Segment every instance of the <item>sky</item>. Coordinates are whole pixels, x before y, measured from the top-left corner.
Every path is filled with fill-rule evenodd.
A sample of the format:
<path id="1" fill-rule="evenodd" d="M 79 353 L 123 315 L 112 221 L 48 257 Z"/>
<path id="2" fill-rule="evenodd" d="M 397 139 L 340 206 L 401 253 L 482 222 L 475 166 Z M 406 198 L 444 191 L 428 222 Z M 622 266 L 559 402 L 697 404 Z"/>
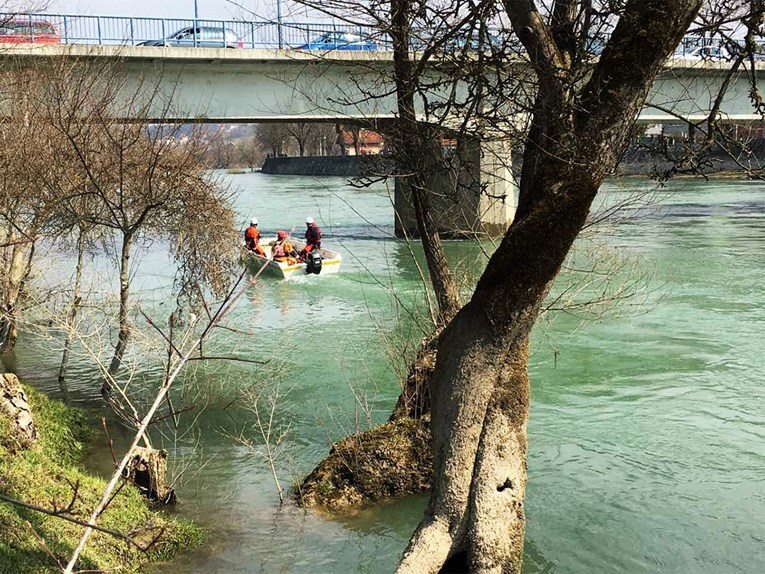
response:
<path id="1" fill-rule="evenodd" d="M 117 16 L 135 16 L 161 18 L 194 18 L 194 0 L 46 0 L 50 7 L 44 11 L 48 13 Z M 197 0 L 200 19 L 219 19 L 270 20 L 276 18 L 276 0 Z M 281 0 L 283 20 L 310 21 L 312 16 L 306 13 L 306 9 L 287 0 Z M 320 19 L 314 15 L 315 20 Z"/>

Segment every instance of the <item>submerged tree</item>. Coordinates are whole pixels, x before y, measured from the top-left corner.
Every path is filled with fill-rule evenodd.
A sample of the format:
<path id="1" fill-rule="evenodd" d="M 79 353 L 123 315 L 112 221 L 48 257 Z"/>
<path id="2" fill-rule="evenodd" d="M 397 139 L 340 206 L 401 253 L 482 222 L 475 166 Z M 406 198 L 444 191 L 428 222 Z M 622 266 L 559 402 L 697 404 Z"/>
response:
<path id="1" fill-rule="evenodd" d="M 524 538 L 524 501 L 526 477 L 526 429 L 530 394 L 528 372 L 528 336 L 546 296 L 587 216 L 602 181 L 614 170 L 627 145 L 632 126 L 664 61 L 674 50 L 700 8 L 701 0 L 667 3 L 656 0 L 629 1 L 609 13 L 605 22 L 589 3 L 557 1 L 543 14 L 531 0 L 502 4 L 513 29 L 524 46 L 537 81 L 531 127 L 526 139 L 516 219 L 491 258 L 472 296 L 443 333 L 431 386 L 435 472 L 434 489 L 426 514 L 403 557 L 399 572 L 436 572 L 450 559 L 465 560 L 472 572 L 520 572 Z M 580 56 L 595 26 L 614 27 L 597 62 L 584 72 Z"/>
<path id="2" fill-rule="evenodd" d="M 412 125 L 432 118 L 412 101 L 434 87 L 430 76 L 421 73 L 428 59 L 447 60 L 454 51 L 470 56 L 451 69 L 455 77 L 463 75 L 465 91 L 480 86 L 498 102 L 510 102 L 502 125 L 502 107 L 492 107 L 493 119 L 484 115 L 488 98 L 468 100 L 482 105 L 456 106 L 453 99 L 437 102 L 442 111 L 431 124 L 418 127 L 436 139 L 447 124 L 468 128 L 480 138 L 500 129 L 510 133 L 515 120 L 508 112 L 531 118 L 525 135 L 516 217 L 490 260 L 467 304 L 460 308 L 459 301 L 440 306 L 447 325 L 438 340 L 438 355 L 430 383 L 434 464 L 433 492 L 426 513 L 402 558 L 399 572 L 436 572 L 448 565 L 453 571 L 520 572 L 525 528 L 526 438 L 530 390 L 528 371 L 529 334 L 576 237 L 585 225 L 600 185 L 614 170 L 626 148 L 638 114 L 659 71 L 700 12 L 702 0 L 601 2 L 558 0 L 547 3 L 520 1 L 436 4 L 405 0 L 366 4 L 337 0 L 322 4 L 328 12 L 342 15 L 348 22 L 380 25 L 393 39 L 398 114 Z M 699 20 L 698 30 L 709 33 L 723 22 L 734 23 L 751 19 L 750 31 L 762 25 L 762 1 L 713 2 Z M 501 78 L 482 76 L 473 65 L 487 54 L 496 55 L 489 27 L 504 22 L 520 51 L 496 59 Z M 412 164 L 413 197 L 431 198 L 434 192 L 422 166 L 428 147 L 422 144 L 402 156 Z M 420 233 L 427 238 L 430 207 L 424 202 L 417 214 Z M 711 113 L 708 133 L 713 134 L 719 115 L 719 101 Z M 521 81 L 502 81 L 502 67 L 506 77 L 530 74 Z M 436 290 L 450 284 L 431 273 Z M 409 131 L 406 136 L 419 141 L 418 131 Z M 431 266 L 433 251 L 424 243 Z M 744 60 L 737 56 L 733 70 Z M 756 88 L 752 99 L 761 101 Z M 436 28 L 440 33 L 420 32 Z"/>
<path id="3" fill-rule="evenodd" d="M 131 259 L 139 246 L 152 241 L 166 241 L 177 265 L 176 290 L 179 303 L 194 303 L 205 289 L 217 295 L 225 293 L 237 255 L 237 240 L 230 192 L 206 170 L 202 162 L 207 143 L 193 131 L 190 135 L 179 126 L 156 123 L 168 110 L 168 104 L 154 86 L 146 85 L 130 88 L 112 65 L 63 59 L 36 67 L 27 65 L 12 72 L 18 76 L 35 78 L 18 100 L 29 103 L 24 119 L 36 132 L 37 147 L 33 153 L 27 151 L 19 165 L 34 181 L 36 194 L 27 193 L 27 198 L 40 198 L 31 213 L 38 219 L 47 214 L 45 221 L 54 224 L 50 238 L 72 233 L 82 238 L 73 240 L 82 247 L 83 233 L 102 237 L 101 245 L 115 258 L 119 275 L 119 302 L 117 339 L 104 379 L 106 388 L 121 366 L 131 332 Z M 13 216 L 13 225 L 17 228 L 22 218 Z"/>

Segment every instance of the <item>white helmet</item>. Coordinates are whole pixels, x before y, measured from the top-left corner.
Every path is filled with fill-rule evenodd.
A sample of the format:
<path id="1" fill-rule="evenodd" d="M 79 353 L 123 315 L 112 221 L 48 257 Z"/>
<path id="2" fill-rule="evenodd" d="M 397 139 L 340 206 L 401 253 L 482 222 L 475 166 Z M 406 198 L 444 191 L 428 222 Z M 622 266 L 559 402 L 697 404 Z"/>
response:
<path id="1" fill-rule="evenodd" d="M 257 226 L 258 224 L 258 219 L 254 217 L 250 220 L 250 225 Z"/>
<path id="2" fill-rule="evenodd" d="M 306 218 L 306 224 L 313 224 L 315 222 L 314 218 L 309 216 L 309 217 Z"/>

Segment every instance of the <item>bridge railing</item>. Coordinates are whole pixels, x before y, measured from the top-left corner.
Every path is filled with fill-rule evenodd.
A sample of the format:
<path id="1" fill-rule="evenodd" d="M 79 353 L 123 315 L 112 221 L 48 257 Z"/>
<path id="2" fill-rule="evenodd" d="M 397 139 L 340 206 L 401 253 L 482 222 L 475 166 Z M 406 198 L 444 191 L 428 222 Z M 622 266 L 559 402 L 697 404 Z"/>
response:
<path id="1" fill-rule="evenodd" d="M 52 44 L 50 35 L 43 35 L 34 31 L 41 29 L 40 24 L 48 23 L 54 27 L 63 44 L 138 45 L 147 42 L 165 39 L 186 28 L 209 28 L 230 30 L 236 38 L 233 44 L 245 48 L 292 48 L 309 43 L 327 32 L 350 33 L 373 39 L 380 49 L 386 49 L 387 40 L 379 38 L 379 33 L 371 28 L 338 23 L 312 23 L 207 19 L 168 19 L 137 17 L 96 16 L 61 14 L 22 14 L 0 13 L 0 43 L 23 42 Z M 202 35 L 190 35 L 189 44 L 194 45 L 201 42 L 208 46 L 217 43 L 206 39 Z M 25 24 L 26 32 L 22 35 L 14 33 L 13 28 Z M 218 40 L 222 47 L 232 44 L 229 38 Z M 8 30 L 4 41 L 2 31 L 4 26 Z"/>
<path id="2" fill-rule="evenodd" d="M 180 19 L 59 14 L 24 14 L 0 13 L 0 44 L 16 42 L 115 45 L 135 46 L 146 42 L 161 41 L 184 29 L 203 28 L 231 31 L 215 40 L 192 34 L 182 45 L 196 46 L 200 43 L 209 46 L 252 48 L 296 48 L 313 42 L 328 32 L 353 34 L 374 43 L 374 50 L 391 50 L 391 40 L 374 28 L 329 22 L 319 23 L 206 19 Z M 676 57 L 688 54 L 700 46 L 720 44 L 720 40 L 716 38 L 686 35 L 675 53 Z M 596 54 L 602 51 L 606 38 L 592 40 L 591 51 Z M 494 31 L 490 33 L 489 43 L 499 43 L 506 33 Z M 472 46 L 473 39 L 461 39 Z M 50 34 L 50 25 L 55 30 L 55 34 Z M 413 32 L 413 38 L 419 36 Z"/>

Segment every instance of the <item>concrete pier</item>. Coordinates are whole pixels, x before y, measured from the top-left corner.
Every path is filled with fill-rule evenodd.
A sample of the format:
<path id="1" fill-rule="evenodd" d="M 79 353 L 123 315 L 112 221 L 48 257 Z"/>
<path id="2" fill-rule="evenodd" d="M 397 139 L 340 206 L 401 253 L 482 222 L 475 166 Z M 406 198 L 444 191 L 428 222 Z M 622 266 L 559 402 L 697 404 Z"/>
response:
<path id="1" fill-rule="evenodd" d="M 513 219 L 516 207 L 517 189 L 512 172 L 510 145 L 508 141 L 473 141 L 454 148 L 443 146 L 441 152 L 441 161 L 430 169 L 430 201 L 439 233 L 445 238 L 466 238 L 478 236 L 499 236 L 504 234 Z M 404 178 L 396 178 L 394 204 L 396 214 L 395 228 L 398 237 L 415 237 L 419 235 L 410 191 Z"/>

